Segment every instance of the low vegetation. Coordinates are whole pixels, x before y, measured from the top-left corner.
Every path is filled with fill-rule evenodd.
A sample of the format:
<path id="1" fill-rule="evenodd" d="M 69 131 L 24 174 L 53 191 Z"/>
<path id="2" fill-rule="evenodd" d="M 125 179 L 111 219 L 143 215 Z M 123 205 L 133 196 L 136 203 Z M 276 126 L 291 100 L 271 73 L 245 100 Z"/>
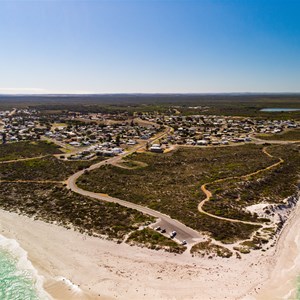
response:
<path id="1" fill-rule="evenodd" d="M 213 257 L 218 256 L 224 258 L 229 258 L 232 256 L 233 252 L 227 248 L 219 245 L 217 245 L 211 242 L 211 240 L 206 241 L 202 242 L 201 242 L 195 245 L 191 248 L 191 254 L 196 255 L 198 255 L 204 257 L 204 256 Z"/>
<path id="2" fill-rule="evenodd" d="M 48 156 L 43 158 L 21 161 L 19 161 L 1 165 L 0 174 L 0 180 L 8 180 L 12 181 L 23 180 L 38 180 L 40 181 L 45 180 L 62 181 L 67 179 L 71 175 L 77 171 L 85 168 L 95 163 L 104 159 L 100 157 L 96 160 L 86 161 L 66 161 L 58 159 L 53 156 Z"/>
<path id="3" fill-rule="evenodd" d="M 100 112 L 104 113 L 119 112 L 127 112 L 130 116 L 137 112 L 168 112 L 170 108 L 175 106 L 183 115 L 196 114 L 238 116 L 256 117 L 273 119 L 300 119 L 300 111 L 288 112 L 277 112 L 273 113 L 260 111 L 263 108 L 299 108 L 299 95 L 241 95 L 240 94 L 234 95 L 176 95 L 165 95 L 115 95 L 112 100 L 111 95 L 83 96 L 77 97 L 69 96 L 67 102 L 65 97 L 56 97 L 55 99 L 47 97 L 23 97 L 21 105 L 19 100 L 12 99 L 0 101 L 0 108 L 15 107 L 22 105 L 37 109 L 43 113 L 58 113 L 66 110 L 83 112 Z M 205 110 L 201 109 L 191 109 L 190 107 L 199 107 L 209 107 Z"/>
<path id="4" fill-rule="evenodd" d="M 259 219 L 257 215 L 253 214 L 244 210 L 245 207 L 255 204 L 263 202 L 275 203 L 280 204 L 286 198 L 295 194 L 299 189 L 300 159 L 300 149 L 298 145 L 278 145 L 269 147 L 268 151 L 275 156 L 283 158 L 285 162 L 275 168 L 264 172 L 245 180 L 230 180 L 215 184 L 209 187 L 213 194 L 213 198 L 203 206 L 205 210 L 216 215 L 229 218 L 250 221 L 269 221 Z"/>
<path id="5" fill-rule="evenodd" d="M 144 229 L 136 231 L 130 234 L 130 235 L 126 241 L 127 244 L 133 245 L 144 246 L 151 249 L 160 250 L 162 249 L 168 252 L 179 253 L 179 254 L 185 251 L 187 247 L 180 245 L 179 245 L 174 241 L 173 240 L 162 235 L 154 230 L 150 228 L 144 228 Z"/>
<path id="6" fill-rule="evenodd" d="M 300 141 L 300 130 L 298 129 L 293 129 L 295 130 L 290 130 L 282 132 L 283 133 L 273 134 L 265 134 L 257 135 L 257 139 L 258 138 L 265 140 L 269 140 L 288 141 Z"/>
<path id="7" fill-rule="evenodd" d="M 234 250 L 238 251 L 241 253 L 246 254 L 251 252 L 251 250 L 257 250 L 262 249 L 263 244 L 267 244 L 269 241 L 269 240 L 256 234 L 251 240 L 247 240 L 242 242 L 237 246 L 234 247 Z"/>
<path id="8" fill-rule="evenodd" d="M 205 197 L 200 188 L 203 183 L 211 182 L 219 178 L 225 178 L 229 176 L 238 176 L 250 173 L 265 167 L 277 161 L 261 153 L 262 146 L 248 145 L 243 146 L 211 148 L 180 148 L 176 151 L 166 154 L 140 153 L 131 155 L 127 160 L 139 161 L 148 165 L 144 168 L 130 169 L 124 169 L 109 165 L 104 166 L 80 177 L 78 183 L 81 188 L 96 192 L 105 193 L 125 200 L 144 205 L 167 214 L 176 219 L 197 230 L 209 233 L 216 239 L 228 243 L 241 239 L 247 239 L 259 226 L 223 221 L 201 214 L 198 210 L 198 204 Z"/>
<path id="9" fill-rule="evenodd" d="M 48 142 L 42 141 L 35 142 L 27 142 L 9 143 L 0 145 L 0 162 L 3 161 L 17 160 L 18 159 L 29 158 L 41 156 L 43 155 L 58 154 L 62 153 L 57 145 Z"/>
<path id="10" fill-rule="evenodd" d="M 122 160 L 117 166 L 129 169 L 134 169 L 146 167 L 148 165 L 145 163 L 143 163 L 139 161 L 126 160 Z"/>
<path id="11" fill-rule="evenodd" d="M 98 201 L 94 201 L 93 199 L 79 195 L 68 190 L 61 185 L 57 184 L 8 183 L 0 184 L 0 207 L 5 210 L 19 213 L 51 223 L 55 223 L 63 226 L 67 228 L 74 228 L 79 231 L 91 235 L 104 235 L 110 238 L 122 239 L 130 232 L 137 229 L 141 226 L 153 221 L 154 219 L 135 210 L 123 207 L 117 204 Z"/>

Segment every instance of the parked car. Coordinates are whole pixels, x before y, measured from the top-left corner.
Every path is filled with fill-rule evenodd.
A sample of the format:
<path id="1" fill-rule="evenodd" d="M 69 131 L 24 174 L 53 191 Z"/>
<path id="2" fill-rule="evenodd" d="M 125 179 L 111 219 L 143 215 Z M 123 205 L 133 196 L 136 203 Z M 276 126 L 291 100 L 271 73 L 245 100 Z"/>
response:
<path id="1" fill-rule="evenodd" d="M 170 234 L 170 238 L 174 238 L 176 236 L 177 232 L 176 231 L 172 231 Z"/>

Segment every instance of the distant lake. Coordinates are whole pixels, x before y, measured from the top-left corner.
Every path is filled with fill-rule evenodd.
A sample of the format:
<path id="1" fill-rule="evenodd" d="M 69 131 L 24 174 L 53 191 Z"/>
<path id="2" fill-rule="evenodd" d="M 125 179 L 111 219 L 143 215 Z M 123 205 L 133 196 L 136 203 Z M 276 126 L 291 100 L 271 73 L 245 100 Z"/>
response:
<path id="1" fill-rule="evenodd" d="M 266 112 L 289 112 L 300 111 L 300 109 L 296 108 L 264 108 L 259 111 Z"/>

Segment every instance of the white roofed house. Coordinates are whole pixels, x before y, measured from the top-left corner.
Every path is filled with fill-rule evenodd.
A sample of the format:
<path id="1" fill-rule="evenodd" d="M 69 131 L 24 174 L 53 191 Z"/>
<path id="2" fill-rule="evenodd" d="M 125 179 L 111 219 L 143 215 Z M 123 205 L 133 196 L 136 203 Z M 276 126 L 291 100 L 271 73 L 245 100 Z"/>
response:
<path id="1" fill-rule="evenodd" d="M 203 146 L 208 145 L 208 140 L 198 140 L 197 143 L 197 145 L 202 145 Z"/>
<path id="2" fill-rule="evenodd" d="M 158 153 L 162 153 L 164 152 L 160 145 L 158 144 L 153 144 L 150 148 L 149 150 L 152 152 Z"/>

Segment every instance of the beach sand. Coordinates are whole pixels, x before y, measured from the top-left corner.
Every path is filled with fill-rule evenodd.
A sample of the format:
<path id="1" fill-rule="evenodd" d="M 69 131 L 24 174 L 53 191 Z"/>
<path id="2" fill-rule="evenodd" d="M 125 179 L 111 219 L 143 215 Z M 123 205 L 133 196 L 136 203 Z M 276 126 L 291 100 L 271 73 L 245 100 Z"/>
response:
<path id="1" fill-rule="evenodd" d="M 56 300 L 99 299 L 202 299 L 246 299 L 248 295 L 252 295 L 255 299 L 262 283 L 267 281 L 274 265 L 274 248 L 267 253 L 253 250 L 251 254 L 243 255 L 242 259 L 232 258 L 228 259 L 218 258 L 211 259 L 199 257 L 193 257 L 189 254 L 178 255 L 131 246 L 124 244 L 119 245 L 113 242 L 94 237 L 86 236 L 72 230 L 68 230 L 62 227 L 33 220 L 29 218 L 0 210 L 0 233 L 6 237 L 16 239 L 24 250 L 28 252 L 28 257 L 33 265 L 44 278 L 44 286 L 46 290 Z M 274 299 L 272 298 L 259 298 L 263 299 Z"/>
<path id="2" fill-rule="evenodd" d="M 300 203 L 298 202 L 288 221 L 285 225 L 277 243 L 275 254 L 270 261 L 269 268 L 269 277 L 262 285 L 261 292 L 254 298 L 259 300 L 272 299 L 297 299 L 296 297 L 297 279 L 300 274 Z"/>

